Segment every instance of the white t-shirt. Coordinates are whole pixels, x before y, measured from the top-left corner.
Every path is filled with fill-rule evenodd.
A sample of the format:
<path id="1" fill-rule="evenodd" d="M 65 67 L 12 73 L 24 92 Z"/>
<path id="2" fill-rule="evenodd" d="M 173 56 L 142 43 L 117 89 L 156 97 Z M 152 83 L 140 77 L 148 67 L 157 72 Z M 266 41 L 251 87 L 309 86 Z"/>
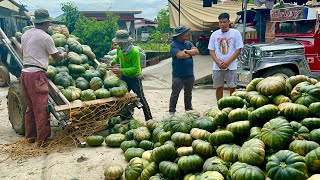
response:
<path id="1" fill-rule="evenodd" d="M 225 32 L 223 32 L 219 29 L 211 34 L 208 46 L 209 51 L 210 50 L 214 50 L 215 53 L 217 57 L 220 61 L 225 61 L 229 59 L 237 49 L 239 49 L 243 47 L 243 42 L 242 37 L 239 31 L 235 29 L 229 29 L 229 31 Z M 229 66 L 228 69 L 231 70 L 236 70 L 237 68 L 237 63 L 235 59 Z M 213 63 L 213 70 L 220 70 L 220 69 L 216 63 Z"/>
<path id="2" fill-rule="evenodd" d="M 40 29 L 34 28 L 27 31 L 22 35 L 21 39 L 21 43 L 23 55 L 23 64 L 26 65 L 35 65 L 42 68 L 47 69 L 48 65 L 48 59 L 49 55 L 57 53 L 58 51 L 51 36 L 42 30 Z M 27 72 L 38 71 L 42 69 L 34 67 L 30 67 L 28 68 L 24 68 L 23 71 Z"/>

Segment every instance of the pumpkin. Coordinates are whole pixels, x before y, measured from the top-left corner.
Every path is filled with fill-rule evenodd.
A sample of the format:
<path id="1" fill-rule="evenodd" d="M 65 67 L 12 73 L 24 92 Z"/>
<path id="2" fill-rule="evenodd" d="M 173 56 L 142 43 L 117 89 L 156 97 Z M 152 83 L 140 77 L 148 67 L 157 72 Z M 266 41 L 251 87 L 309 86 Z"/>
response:
<path id="1" fill-rule="evenodd" d="M 108 72 L 108 68 L 109 68 L 107 64 L 105 63 L 101 63 L 97 66 L 96 70 L 98 70 L 105 78 L 107 73 Z"/>
<path id="2" fill-rule="evenodd" d="M 109 88 L 118 87 L 119 85 L 120 80 L 117 76 L 113 75 L 109 76 L 107 76 L 104 80 L 104 86 L 105 88 Z"/>
<path id="3" fill-rule="evenodd" d="M 251 129 L 250 122 L 248 121 L 239 121 L 231 123 L 226 126 L 226 129 L 232 132 L 235 136 L 236 137 L 246 136 L 250 134 L 250 127 Z"/>
<path id="4" fill-rule="evenodd" d="M 269 76 L 271 77 L 267 77 L 259 82 L 256 86 L 257 91 L 261 94 L 267 96 L 273 95 L 277 95 L 284 91 L 285 87 L 286 80 L 283 77 L 279 76 Z"/>
<path id="5" fill-rule="evenodd" d="M 72 77 L 66 72 L 59 72 L 54 78 L 54 84 L 57 85 L 64 86 L 62 87 L 66 88 L 71 85 L 72 85 L 72 81 L 73 81 Z"/>
<path id="6" fill-rule="evenodd" d="M 103 81 L 98 77 L 93 77 L 90 81 L 90 89 L 94 90 L 94 91 L 103 87 Z"/>
<path id="7" fill-rule="evenodd" d="M 234 162 L 238 161 L 238 155 L 240 150 L 240 146 L 235 144 L 221 144 L 216 150 L 218 156 L 225 161 L 230 162 Z"/>
<path id="8" fill-rule="evenodd" d="M 185 175 L 183 179 L 184 180 L 196 180 L 200 177 L 201 173 L 197 172 L 199 173 L 190 173 Z"/>
<path id="9" fill-rule="evenodd" d="M 309 152 L 305 157 L 305 161 L 308 168 L 311 172 L 319 172 L 320 170 L 320 147 L 317 148 Z"/>
<path id="10" fill-rule="evenodd" d="M 70 74 L 73 74 L 71 73 L 76 74 L 81 74 L 85 72 L 86 71 L 85 67 L 81 66 L 83 65 L 73 64 L 69 64 L 68 67 Z"/>
<path id="11" fill-rule="evenodd" d="M 147 167 L 142 170 L 144 171 L 142 171 L 140 176 L 140 180 L 149 180 L 149 178 L 156 174 L 158 171 L 158 166 L 155 162 L 151 162 Z"/>
<path id="12" fill-rule="evenodd" d="M 315 129 L 310 132 L 309 137 L 310 140 L 315 142 L 320 143 L 320 128 L 316 129 Z"/>
<path id="13" fill-rule="evenodd" d="M 56 75 L 58 71 L 57 70 L 54 66 L 48 65 L 48 67 L 46 73 L 47 77 L 51 79 L 53 79 L 55 75 Z"/>
<path id="14" fill-rule="evenodd" d="M 96 95 L 95 95 L 93 90 L 92 89 L 89 89 L 82 91 L 80 97 L 80 98 L 82 101 L 86 101 L 95 100 L 96 99 Z"/>
<path id="15" fill-rule="evenodd" d="M 172 135 L 170 131 L 166 132 L 164 132 L 160 133 L 158 140 L 159 139 L 158 141 L 162 144 L 164 144 L 166 141 L 171 140 L 171 135 Z"/>
<path id="16" fill-rule="evenodd" d="M 210 157 L 214 155 L 215 151 L 214 147 L 208 142 L 198 139 L 192 142 L 192 146 L 194 153 L 201 155 L 203 157 Z"/>
<path id="17" fill-rule="evenodd" d="M 220 146 L 219 145 L 233 142 L 234 138 L 234 136 L 232 132 L 228 130 L 220 130 L 218 129 L 209 136 L 209 141 L 212 145 L 216 146 Z"/>
<path id="18" fill-rule="evenodd" d="M 265 123 L 261 131 L 261 140 L 270 148 L 276 150 L 278 150 L 286 148 L 289 143 L 291 142 L 294 132 L 292 127 L 288 121 L 287 120 L 280 117 L 276 117 L 278 118 L 271 119 L 269 122 Z"/>
<path id="19" fill-rule="evenodd" d="M 190 146 L 188 147 L 181 147 L 177 148 L 176 153 L 177 151 L 177 155 L 178 157 L 191 155 L 194 154 L 193 149 L 194 148 Z"/>
<path id="20" fill-rule="evenodd" d="M 279 109 L 277 106 L 270 104 L 257 108 L 256 110 L 255 110 L 249 113 L 249 120 L 252 125 L 261 125 L 268 121 L 269 120 L 273 118 L 277 117 Z"/>
<path id="21" fill-rule="evenodd" d="M 146 140 L 142 140 L 139 145 L 139 147 L 145 150 L 150 150 L 154 148 L 154 143 L 150 141 Z"/>
<path id="22" fill-rule="evenodd" d="M 78 88 L 71 86 L 69 86 L 69 87 L 63 90 L 62 89 L 62 94 L 66 97 L 69 102 L 70 100 L 70 102 L 80 98 L 82 91 Z"/>
<path id="23" fill-rule="evenodd" d="M 311 130 L 315 129 L 320 128 L 320 118 L 304 118 L 300 123 L 304 126 L 308 128 L 310 130 Z"/>
<path id="24" fill-rule="evenodd" d="M 82 64 L 86 64 L 88 61 L 88 57 L 84 54 L 79 54 L 80 57 L 82 61 Z"/>
<path id="25" fill-rule="evenodd" d="M 238 160 L 241 162 L 246 163 L 252 165 L 259 166 L 264 162 L 265 154 L 265 149 L 264 151 L 265 146 L 263 142 L 259 139 L 251 139 L 247 141 L 241 146 L 240 151 L 238 155 Z"/>
<path id="26" fill-rule="evenodd" d="M 236 91 L 231 94 L 231 96 L 237 96 L 243 99 L 245 99 L 247 95 L 248 92 L 245 90 L 241 89 L 237 89 Z"/>
<path id="27" fill-rule="evenodd" d="M 193 122 L 191 120 L 185 119 L 185 116 L 172 116 L 167 123 L 168 125 L 169 130 L 173 133 L 177 132 L 188 133 L 189 133 L 193 126 Z"/>
<path id="28" fill-rule="evenodd" d="M 151 156 L 151 160 L 156 162 L 158 163 L 165 160 L 172 160 L 176 158 L 176 153 L 175 148 L 171 145 L 163 145 L 159 147 L 155 147 L 152 151 Z"/>
<path id="29" fill-rule="evenodd" d="M 94 93 L 98 99 L 101 99 L 108 98 L 112 95 L 111 94 L 108 90 L 104 88 L 102 88 L 95 90 Z"/>
<path id="30" fill-rule="evenodd" d="M 128 122 L 129 126 L 129 129 L 136 129 L 142 126 L 141 125 L 141 124 L 139 120 L 135 119 L 130 119 Z M 141 130 L 146 130 L 144 131 L 148 130 L 146 128 L 142 128 Z"/>
<path id="31" fill-rule="evenodd" d="M 67 42 L 67 43 L 70 50 L 71 51 L 72 51 L 78 54 L 81 54 L 83 51 L 82 47 L 80 43 L 76 41 L 71 41 Z"/>
<path id="32" fill-rule="evenodd" d="M 111 134 L 106 137 L 105 140 L 106 145 L 110 147 L 120 147 L 121 144 L 124 140 L 125 142 L 125 136 L 122 134 L 119 133 L 115 134 Z"/>
<path id="33" fill-rule="evenodd" d="M 82 89 L 80 90 L 85 90 L 89 88 L 89 82 L 85 79 L 82 77 L 80 77 L 76 79 L 75 83 L 77 88 Z"/>
<path id="34" fill-rule="evenodd" d="M 125 151 L 124 155 L 126 160 L 129 161 L 133 158 L 135 157 L 139 157 L 141 158 L 144 151 L 146 151 L 141 148 L 137 148 L 131 147 L 133 148 L 129 148 Z"/>
<path id="35" fill-rule="evenodd" d="M 111 96 L 116 97 L 123 97 L 128 91 L 128 89 L 126 87 L 122 86 L 118 87 L 114 87 L 109 89 L 109 90 L 111 94 Z"/>
<path id="36" fill-rule="evenodd" d="M 142 158 L 143 159 L 150 161 L 151 161 L 151 156 L 152 150 L 148 150 L 144 152 L 143 151 Z"/>
<path id="37" fill-rule="evenodd" d="M 83 76 L 89 83 L 93 77 L 97 77 L 101 78 L 101 76 L 102 76 L 100 72 L 96 70 L 92 70 L 88 69 L 90 70 L 86 70 Z"/>
<path id="38" fill-rule="evenodd" d="M 82 64 L 82 60 L 80 56 L 76 53 L 74 52 L 69 52 L 67 56 L 67 60 L 68 60 L 70 64 L 75 64 L 79 65 Z"/>
<path id="39" fill-rule="evenodd" d="M 125 139 L 128 140 L 134 140 L 134 135 L 135 129 L 131 129 L 125 133 Z"/>
<path id="40" fill-rule="evenodd" d="M 216 156 L 212 157 L 206 160 L 203 165 L 203 171 L 216 171 L 220 172 L 223 176 L 226 176 L 228 172 L 228 163 L 223 160 L 220 158 Z"/>
<path id="41" fill-rule="evenodd" d="M 287 79 L 286 81 L 292 85 L 292 87 L 294 87 L 298 84 L 302 82 L 310 80 L 308 79 L 310 78 L 304 75 L 295 75 L 297 76 L 292 76 Z"/>
<path id="42" fill-rule="evenodd" d="M 260 139 L 261 129 L 260 127 L 252 127 L 250 130 L 250 134 L 249 139 L 257 138 Z"/>
<path id="43" fill-rule="evenodd" d="M 305 139 L 307 140 L 309 136 L 309 132 L 308 128 L 307 128 L 301 124 L 295 121 L 291 121 L 290 123 L 292 127 L 294 132 L 293 136 L 293 140 L 297 139 L 301 140 Z"/>
<path id="44" fill-rule="evenodd" d="M 156 128 L 161 126 L 161 123 L 159 121 L 155 120 L 151 120 L 153 119 L 149 120 L 145 122 L 145 126 L 151 131 L 152 131 Z"/>
<path id="45" fill-rule="evenodd" d="M 126 168 L 125 169 L 125 179 L 128 180 L 137 180 L 138 178 L 141 174 L 143 170 L 143 160 L 140 158 L 139 158 L 135 157 L 137 158 L 132 158 L 129 162 Z"/>
<path id="46" fill-rule="evenodd" d="M 124 153 L 127 149 L 134 147 L 137 148 L 139 147 L 139 142 L 135 140 L 126 140 L 128 141 L 123 141 L 120 145 L 120 147 Z"/>
<path id="47" fill-rule="evenodd" d="M 199 179 L 204 180 L 224 180 L 224 178 L 222 174 L 221 174 L 217 171 L 207 171 L 203 173 L 199 176 Z"/>
<path id="48" fill-rule="evenodd" d="M 304 161 L 304 157 L 298 154 L 288 150 L 280 150 L 269 158 L 268 157 L 268 162 L 266 165 L 266 170 L 268 174 L 268 178 L 269 177 L 273 180 L 294 179 L 305 179 L 308 177 L 307 172 L 307 166 Z"/>
<path id="49" fill-rule="evenodd" d="M 289 146 L 289 150 L 293 152 L 297 153 L 302 156 L 304 156 L 309 152 L 314 149 L 315 149 L 320 146 L 319 144 L 313 141 L 301 140 L 295 140 L 291 142 Z"/>
<path id="50" fill-rule="evenodd" d="M 273 100 L 274 104 L 278 106 L 279 104 L 287 102 L 292 102 L 290 98 L 286 96 L 282 95 L 278 95 L 274 97 Z"/>
<path id="51" fill-rule="evenodd" d="M 245 109 L 239 108 L 231 110 L 229 114 L 228 113 L 228 118 L 230 122 L 234 122 L 239 121 L 248 120 L 249 111 Z"/>
<path id="52" fill-rule="evenodd" d="M 216 125 L 213 122 L 213 118 L 208 116 L 203 116 L 205 117 L 201 117 L 195 120 L 194 124 L 193 122 L 193 127 L 200 128 L 198 129 L 203 129 L 207 131 L 212 132 L 216 129 Z"/>
<path id="53" fill-rule="evenodd" d="M 229 114 L 232 110 L 232 108 L 225 108 L 223 109 L 219 112 L 217 114 L 213 119 L 213 123 L 217 126 L 222 126 L 227 124 L 228 122 L 229 124 L 228 116 Z"/>
<path id="54" fill-rule="evenodd" d="M 176 144 L 179 146 L 190 146 L 192 143 L 192 136 L 189 134 L 180 132 L 176 132 L 171 136 L 171 140 Z"/>
<path id="55" fill-rule="evenodd" d="M 225 108 L 230 107 L 235 109 L 236 108 L 242 108 L 244 106 L 244 102 L 242 98 L 235 96 L 227 96 L 229 97 L 224 97 L 218 100 L 217 104 L 219 109 L 221 110 Z"/>
<path id="56" fill-rule="evenodd" d="M 204 113 L 205 116 L 208 116 L 213 118 L 220 112 L 219 108 L 215 106 L 216 107 L 211 108 Z"/>
<path id="57" fill-rule="evenodd" d="M 113 130 L 117 133 L 125 134 L 129 129 L 128 124 L 116 124 L 113 129 L 115 129 Z"/>
<path id="58" fill-rule="evenodd" d="M 179 177 L 180 175 L 180 171 L 178 165 L 172 162 L 168 161 L 162 161 L 159 165 L 159 171 L 171 179 L 174 179 Z"/>
<path id="59" fill-rule="evenodd" d="M 164 145 L 168 145 L 166 144 L 173 146 L 175 148 L 176 148 L 176 144 L 172 141 L 168 140 L 170 141 L 166 141 L 164 144 Z"/>
<path id="60" fill-rule="evenodd" d="M 115 124 L 120 124 L 121 122 L 121 117 L 119 116 L 114 116 L 113 118 L 112 116 L 108 122 L 108 128 L 111 128 L 115 126 Z"/>
<path id="61" fill-rule="evenodd" d="M 309 111 L 308 107 L 307 107 L 303 105 L 292 103 L 283 103 L 278 106 L 280 113 L 280 115 L 284 116 L 288 119 L 293 120 L 300 121 L 305 118 L 308 117 L 309 117 Z"/>
<path id="62" fill-rule="evenodd" d="M 57 73 L 61 72 L 65 72 L 69 73 L 69 71 L 68 67 L 64 66 L 59 66 L 55 67 L 57 71 Z"/>
<path id="63" fill-rule="evenodd" d="M 252 91 L 256 91 L 257 90 L 256 87 L 257 84 L 265 78 L 254 78 L 254 79 L 250 81 L 248 85 L 246 87 L 246 91 L 248 92 Z"/>
<path id="64" fill-rule="evenodd" d="M 211 133 L 205 130 L 197 128 L 192 128 L 190 132 L 190 134 L 193 139 L 197 139 L 208 140 L 209 137 Z"/>
<path id="65" fill-rule="evenodd" d="M 309 108 L 308 108 L 311 115 L 313 115 L 315 117 L 320 117 L 320 109 L 319 111 L 320 107 L 320 102 L 317 102 L 310 104 Z"/>
<path id="66" fill-rule="evenodd" d="M 228 176 L 230 179 L 253 180 L 265 180 L 265 176 L 263 171 L 259 168 L 258 167 L 247 164 L 246 163 L 236 162 L 230 167 L 229 171 Z"/>
<path id="67" fill-rule="evenodd" d="M 92 136 L 88 136 L 86 139 L 86 144 L 87 144 L 92 147 L 101 146 L 101 145 L 104 141 L 104 137 L 103 136 L 95 135 L 90 135 Z"/>
<path id="68" fill-rule="evenodd" d="M 270 99 L 266 96 L 261 94 L 252 93 L 248 93 L 248 96 L 247 94 L 246 100 L 249 104 L 249 106 L 251 106 L 255 108 L 258 108 L 262 106 L 266 105 L 270 103 Z M 256 92 L 254 91 L 253 91 L 251 92 Z"/>
<path id="69" fill-rule="evenodd" d="M 124 170 L 122 166 L 117 164 L 116 165 L 112 165 L 106 168 L 105 167 L 104 174 L 105 178 L 108 180 L 115 180 L 121 178 L 124 172 Z"/>
<path id="70" fill-rule="evenodd" d="M 151 134 L 149 130 L 145 127 L 141 127 L 137 128 L 134 132 L 134 139 L 140 142 L 140 141 L 145 140 L 149 140 L 151 138 Z"/>
<path id="71" fill-rule="evenodd" d="M 180 170 L 185 171 L 189 171 L 200 170 L 202 167 L 204 162 L 202 158 L 199 155 L 195 154 L 194 155 L 184 156 L 180 157 L 178 161 L 178 166 Z"/>

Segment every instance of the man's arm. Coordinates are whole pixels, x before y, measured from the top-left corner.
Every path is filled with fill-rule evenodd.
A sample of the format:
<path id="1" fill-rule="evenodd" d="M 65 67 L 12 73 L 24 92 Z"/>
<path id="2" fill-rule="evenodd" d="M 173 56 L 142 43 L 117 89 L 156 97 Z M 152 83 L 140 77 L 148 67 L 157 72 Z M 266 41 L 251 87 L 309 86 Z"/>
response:
<path id="1" fill-rule="evenodd" d="M 67 53 L 64 51 L 60 52 L 58 52 L 51 55 L 52 58 L 56 61 L 61 61 L 65 58 L 67 57 Z"/>
<path id="2" fill-rule="evenodd" d="M 221 67 L 223 63 L 224 62 L 219 61 L 219 60 L 216 55 L 214 50 L 209 49 L 209 53 L 213 60 L 219 67 L 220 69 L 223 67 Z"/>
<path id="3" fill-rule="evenodd" d="M 222 68 L 224 69 L 228 67 L 235 59 L 238 59 L 236 58 L 240 55 L 241 51 L 241 48 L 236 50 L 235 51 L 233 54 L 228 60 L 224 61 Z"/>
<path id="4" fill-rule="evenodd" d="M 199 55 L 199 52 L 197 48 L 193 46 L 190 50 L 185 50 L 185 53 L 188 54 L 192 56 Z"/>

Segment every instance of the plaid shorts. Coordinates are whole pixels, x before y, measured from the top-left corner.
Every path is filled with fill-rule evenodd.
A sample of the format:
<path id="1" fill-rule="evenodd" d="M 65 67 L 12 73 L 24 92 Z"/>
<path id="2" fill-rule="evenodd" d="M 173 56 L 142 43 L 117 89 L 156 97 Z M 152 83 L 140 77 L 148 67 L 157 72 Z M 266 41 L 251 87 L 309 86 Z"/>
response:
<path id="1" fill-rule="evenodd" d="M 235 70 L 213 70 L 213 76 L 212 74 L 213 82 L 213 86 L 214 88 L 223 87 L 225 83 L 225 81 L 229 88 L 235 88 L 237 85 L 237 71 Z"/>

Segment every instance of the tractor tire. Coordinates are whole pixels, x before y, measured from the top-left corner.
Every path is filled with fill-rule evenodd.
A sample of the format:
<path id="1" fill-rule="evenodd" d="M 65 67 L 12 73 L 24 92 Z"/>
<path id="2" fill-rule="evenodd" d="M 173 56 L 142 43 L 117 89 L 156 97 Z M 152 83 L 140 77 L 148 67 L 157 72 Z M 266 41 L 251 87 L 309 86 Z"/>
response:
<path id="1" fill-rule="evenodd" d="M 287 68 L 283 67 L 285 68 L 277 67 L 279 68 L 272 68 L 267 71 L 264 75 L 264 77 L 275 76 L 281 76 L 285 78 L 286 79 L 292 76 L 295 76 L 296 75 L 291 69 Z"/>
<path id="2" fill-rule="evenodd" d="M 0 87 L 8 87 L 6 86 L 10 85 L 10 74 L 6 67 L 2 66 L 0 66 Z"/>
<path id="3" fill-rule="evenodd" d="M 15 83 L 11 84 L 8 91 L 7 99 L 7 103 L 9 118 L 10 123 L 11 121 L 12 126 L 16 133 L 20 135 L 24 135 L 25 131 L 25 114 L 27 106 L 25 99 L 23 96 L 22 88 L 20 84 L 18 83 Z"/>

